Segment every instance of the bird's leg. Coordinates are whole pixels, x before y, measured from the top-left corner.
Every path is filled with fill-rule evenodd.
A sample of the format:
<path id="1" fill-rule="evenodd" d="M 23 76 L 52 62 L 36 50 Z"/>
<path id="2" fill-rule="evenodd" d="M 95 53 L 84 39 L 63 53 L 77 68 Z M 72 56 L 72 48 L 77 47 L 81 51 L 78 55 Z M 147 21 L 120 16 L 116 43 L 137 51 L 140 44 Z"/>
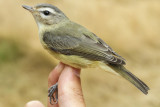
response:
<path id="1" fill-rule="evenodd" d="M 57 104 L 58 100 L 58 83 L 57 83 L 53 85 L 49 88 L 48 92 L 48 96 L 50 100 L 50 104 L 53 104 L 51 105 L 56 104 Z"/>

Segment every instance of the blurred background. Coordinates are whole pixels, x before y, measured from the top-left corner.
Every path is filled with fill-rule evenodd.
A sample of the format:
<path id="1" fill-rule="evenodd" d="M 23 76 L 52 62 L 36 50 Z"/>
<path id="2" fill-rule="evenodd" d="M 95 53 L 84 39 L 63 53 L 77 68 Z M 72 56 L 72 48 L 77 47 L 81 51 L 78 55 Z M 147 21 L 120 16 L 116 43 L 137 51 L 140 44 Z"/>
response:
<path id="1" fill-rule="evenodd" d="M 47 80 L 49 72 L 55 67 L 58 61 L 51 57 L 42 47 L 39 41 L 38 34 L 38 28 L 31 14 L 20 6 L 23 4 L 30 5 L 34 5 L 38 3 L 51 3 L 58 7 L 72 20 L 86 27 L 100 37 L 106 42 L 119 54 L 124 57 L 127 61 L 126 67 L 134 74 L 144 81 L 150 88 L 149 94 L 145 95 L 127 81 L 120 77 L 104 72 L 99 69 L 84 69 L 81 74 L 81 78 L 85 100 L 87 107 L 143 107 L 141 106 L 150 107 L 159 107 L 160 105 L 160 66 L 160 0 L 33 0 L 0 0 L 0 107 L 23 107 L 29 100 L 39 100 L 46 105 L 47 103 Z"/>

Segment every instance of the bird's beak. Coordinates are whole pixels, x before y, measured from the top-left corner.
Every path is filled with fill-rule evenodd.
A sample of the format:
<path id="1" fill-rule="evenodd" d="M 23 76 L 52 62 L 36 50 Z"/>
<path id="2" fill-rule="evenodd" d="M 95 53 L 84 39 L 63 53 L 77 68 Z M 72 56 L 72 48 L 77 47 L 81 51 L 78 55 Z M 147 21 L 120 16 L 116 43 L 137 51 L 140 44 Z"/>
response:
<path id="1" fill-rule="evenodd" d="M 23 8 L 31 12 L 33 12 L 34 11 L 33 7 L 25 5 L 22 5 Z"/>

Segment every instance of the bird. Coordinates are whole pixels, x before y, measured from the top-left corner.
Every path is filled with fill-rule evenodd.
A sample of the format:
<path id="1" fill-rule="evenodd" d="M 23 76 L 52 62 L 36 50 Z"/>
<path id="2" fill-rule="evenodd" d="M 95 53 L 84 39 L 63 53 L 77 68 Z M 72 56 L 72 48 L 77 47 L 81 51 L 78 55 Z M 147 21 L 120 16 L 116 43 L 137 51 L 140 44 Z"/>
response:
<path id="1" fill-rule="evenodd" d="M 63 63 L 79 69 L 92 67 L 98 67 L 104 70 L 121 76 L 127 80 L 145 94 L 148 94 L 149 87 L 141 80 L 130 72 L 130 71 L 125 68 L 126 60 L 115 52 L 112 48 L 96 35 L 83 26 L 72 21 L 58 8 L 56 6 L 49 4 L 41 3 L 43 4 L 38 4 L 33 7 L 32 6 L 22 5 L 22 7 L 29 11 L 33 16 L 38 26 L 39 32 L 39 37 L 43 47 L 53 56 L 57 59 L 61 61 Z M 58 101 L 58 83 L 56 83 L 56 84 L 50 87 L 48 91 L 48 96 L 50 99 L 50 103 L 53 104 L 52 102 L 57 103 Z"/>

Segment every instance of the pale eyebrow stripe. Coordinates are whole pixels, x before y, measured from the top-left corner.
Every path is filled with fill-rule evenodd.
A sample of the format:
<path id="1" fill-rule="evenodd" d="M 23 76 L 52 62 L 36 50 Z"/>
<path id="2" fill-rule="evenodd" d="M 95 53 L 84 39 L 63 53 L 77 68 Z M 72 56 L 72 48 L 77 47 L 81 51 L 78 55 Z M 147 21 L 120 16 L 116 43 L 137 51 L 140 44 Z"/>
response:
<path id="1" fill-rule="evenodd" d="M 50 8 L 40 8 L 36 10 L 41 11 L 43 11 L 47 10 L 52 13 L 55 14 L 56 12 L 56 11 Z"/>

